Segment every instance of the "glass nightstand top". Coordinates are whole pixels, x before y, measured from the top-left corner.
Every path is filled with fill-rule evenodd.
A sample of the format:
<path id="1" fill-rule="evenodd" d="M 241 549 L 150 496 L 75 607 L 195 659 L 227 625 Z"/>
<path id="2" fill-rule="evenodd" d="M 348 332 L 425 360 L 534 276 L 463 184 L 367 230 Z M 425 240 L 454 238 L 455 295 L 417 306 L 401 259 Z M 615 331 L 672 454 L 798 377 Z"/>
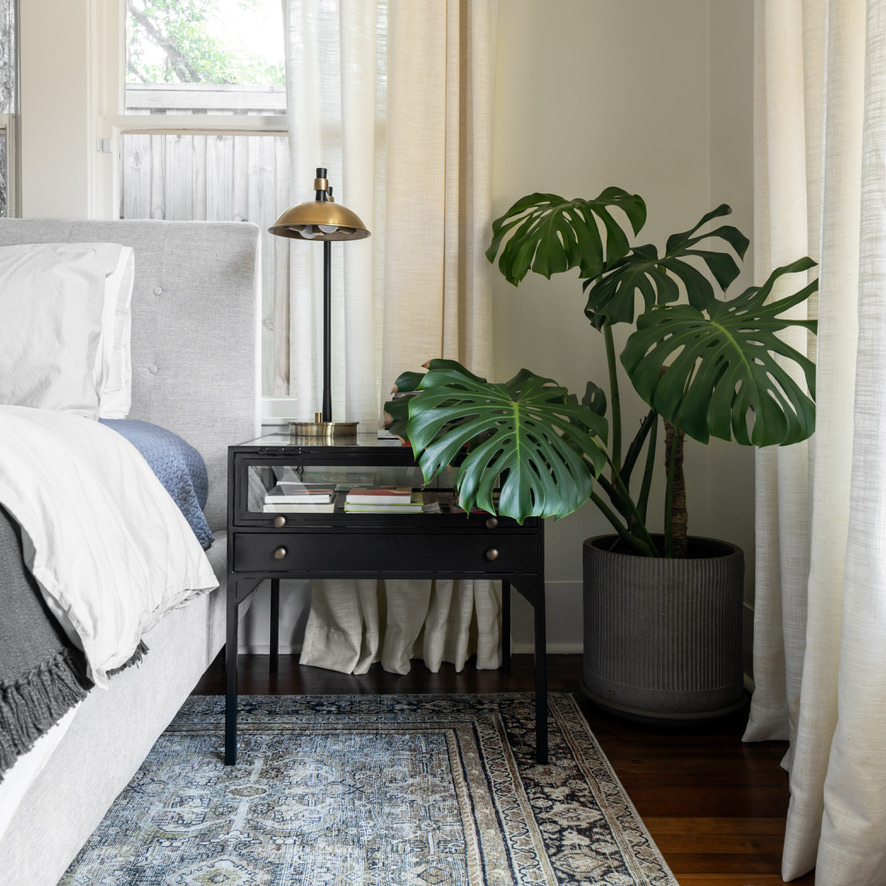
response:
<path id="1" fill-rule="evenodd" d="M 394 437 L 380 437 L 375 433 L 359 434 L 354 437 L 327 439 L 323 438 L 294 436 L 287 433 L 273 433 L 242 443 L 241 446 L 262 448 L 271 447 L 320 447 L 336 449 L 349 448 L 363 448 L 374 447 L 397 448 L 404 447 L 402 441 Z"/>

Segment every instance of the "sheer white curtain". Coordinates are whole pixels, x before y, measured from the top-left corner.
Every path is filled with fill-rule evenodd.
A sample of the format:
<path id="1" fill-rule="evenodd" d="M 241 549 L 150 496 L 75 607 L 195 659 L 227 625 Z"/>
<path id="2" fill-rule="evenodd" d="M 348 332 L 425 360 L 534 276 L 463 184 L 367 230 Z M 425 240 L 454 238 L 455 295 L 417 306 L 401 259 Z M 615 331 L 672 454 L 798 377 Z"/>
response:
<path id="1" fill-rule="evenodd" d="M 886 0 L 757 0 L 756 259 L 760 279 L 774 266 L 807 253 L 821 261 L 817 348 L 817 431 L 810 445 L 758 453 L 757 559 L 754 672 L 756 686 L 745 740 L 790 739 L 787 759 L 791 791 L 782 872 L 788 881 L 816 867 L 817 886 L 882 886 L 886 881 L 886 606 L 886 471 L 883 456 L 886 420 Z"/>
<path id="2" fill-rule="evenodd" d="M 381 408 L 397 376 L 437 356 L 457 359 L 482 376 L 491 372 L 491 270 L 483 255 L 491 231 L 491 166 L 497 0 L 286 0 L 287 90 L 294 203 L 311 199 L 315 167 L 327 167 L 335 198 L 357 213 L 373 234 L 368 240 L 333 245 L 333 419 L 360 422 L 361 430 L 374 432 L 380 424 Z M 499 664 L 500 602 L 491 582 L 324 581 L 314 585 L 301 662 L 360 674 L 379 658 L 388 671 L 407 673 L 412 656 L 421 656 L 433 671 L 445 660 L 460 668 L 474 651 L 480 668 Z M 292 244 L 290 364 L 301 419 L 311 419 L 318 408 L 322 277 L 322 251 L 315 243 Z"/>

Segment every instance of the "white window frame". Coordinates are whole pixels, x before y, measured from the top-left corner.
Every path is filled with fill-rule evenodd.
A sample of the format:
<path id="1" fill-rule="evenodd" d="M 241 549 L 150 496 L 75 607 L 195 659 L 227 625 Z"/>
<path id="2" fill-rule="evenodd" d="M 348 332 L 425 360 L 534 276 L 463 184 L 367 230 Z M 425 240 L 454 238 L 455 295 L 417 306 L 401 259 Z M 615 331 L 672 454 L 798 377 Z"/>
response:
<path id="1" fill-rule="evenodd" d="M 125 0 L 92 0 L 95 11 L 96 52 L 92 53 L 97 89 L 92 91 L 96 105 L 96 151 L 111 154 L 111 163 L 95 164 L 91 191 L 103 217 L 115 218 L 120 201 L 119 184 L 119 156 L 120 136 L 126 133 L 141 134 L 177 134 L 226 135 L 247 133 L 287 135 L 288 131 L 287 115 L 167 114 L 125 114 Z"/>
<path id="2" fill-rule="evenodd" d="M 18 141 L 18 105 L 17 98 L 12 103 L 11 113 L 0 113 L 0 132 L 6 141 L 6 178 L 5 182 L 6 192 L 7 216 L 16 217 L 20 213 L 18 161 L 19 148 Z M 13 57 L 16 69 L 13 73 L 15 92 L 18 93 L 20 80 L 19 61 L 21 48 L 19 44 L 20 16 L 17 0 L 12 0 L 12 5 L 14 18 L 12 39 L 15 44 Z"/>
<path id="3" fill-rule="evenodd" d="M 0 113 L 0 134 L 6 138 L 6 170 L 7 174 L 6 185 L 7 212 L 10 217 L 18 214 L 17 162 L 16 127 L 15 114 Z"/>
<path id="4" fill-rule="evenodd" d="M 89 172 L 90 216 L 110 219 L 118 217 L 120 202 L 120 140 L 123 134 L 179 134 L 206 135 L 259 134 L 288 135 L 287 115 L 169 114 L 125 114 L 125 0 L 91 0 L 92 28 L 95 50 L 91 52 L 93 85 L 90 95 L 94 103 L 95 151 Z M 266 397 L 262 396 L 262 426 L 267 431 L 287 429 L 286 419 L 294 415 L 294 397 Z"/>

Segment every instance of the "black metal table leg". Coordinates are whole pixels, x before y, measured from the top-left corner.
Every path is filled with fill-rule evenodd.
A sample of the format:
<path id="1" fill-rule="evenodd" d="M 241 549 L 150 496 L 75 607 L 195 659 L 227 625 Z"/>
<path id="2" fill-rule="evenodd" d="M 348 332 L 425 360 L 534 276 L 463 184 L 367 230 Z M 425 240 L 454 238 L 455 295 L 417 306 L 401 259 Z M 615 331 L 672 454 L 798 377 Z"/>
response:
<path id="1" fill-rule="evenodd" d="M 511 662 L 511 639 L 510 635 L 511 619 L 511 589 L 510 582 L 506 579 L 501 580 L 501 614 L 501 667 L 504 672 L 510 672 Z"/>
<path id="2" fill-rule="evenodd" d="M 279 636 L 279 615 L 280 583 L 280 579 L 271 579 L 270 616 L 270 650 L 269 673 L 278 673 Z"/>
<path id="3" fill-rule="evenodd" d="M 237 581 L 229 574 L 227 593 L 226 639 L 225 656 L 226 682 L 225 721 L 225 765 L 236 765 L 237 749 L 237 706 L 238 684 L 238 613 L 239 607 Z"/>
<path id="4" fill-rule="evenodd" d="M 536 713 L 536 756 L 539 764 L 548 764 L 548 728 L 546 658 L 546 630 L 544 577 L 536 581 L 536 591 L 533 604 L 534 612 L 534 638 Z"/>

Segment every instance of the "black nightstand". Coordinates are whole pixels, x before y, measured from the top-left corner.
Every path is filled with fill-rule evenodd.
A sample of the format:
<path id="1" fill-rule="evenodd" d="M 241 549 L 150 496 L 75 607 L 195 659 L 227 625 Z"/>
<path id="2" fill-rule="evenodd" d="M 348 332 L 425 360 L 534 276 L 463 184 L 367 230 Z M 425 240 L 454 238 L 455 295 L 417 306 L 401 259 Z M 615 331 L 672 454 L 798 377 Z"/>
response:
<path id="1" fill-rule="evenodd" d="M 511 519 L 480 513 L 451 512 L 453 474 L 443 475 L 426 488 L 410 448 L 381 442 L 373 435 L 343 442 L 299 443 L 287 435 L 272 435 L 229 448 L 228 483 L 228 560 L 226 630 L 226 697 L 225 764 L 236 764 L 239 605 L 265 580 L 271 580 L 271 670 L 277 670 L 279 579 L 370 578 L 415 578 L 494 579 L 502 581 L 502 663 L 509 666 L 510 584 L 534 607 L 536 714 L 536 753 L 539 763 L 547 762 L 547 728 L 543 520 L 529 517 L 521 526 Z M 346 513 L 344 499 L 349 487 L 393 485 L 426 490 L 426 499 L 438 499 L 439 513 Z M 265 501 L 271 488 L 288 479 L 335 490 L 332 503 L 294 508 Z"/>

